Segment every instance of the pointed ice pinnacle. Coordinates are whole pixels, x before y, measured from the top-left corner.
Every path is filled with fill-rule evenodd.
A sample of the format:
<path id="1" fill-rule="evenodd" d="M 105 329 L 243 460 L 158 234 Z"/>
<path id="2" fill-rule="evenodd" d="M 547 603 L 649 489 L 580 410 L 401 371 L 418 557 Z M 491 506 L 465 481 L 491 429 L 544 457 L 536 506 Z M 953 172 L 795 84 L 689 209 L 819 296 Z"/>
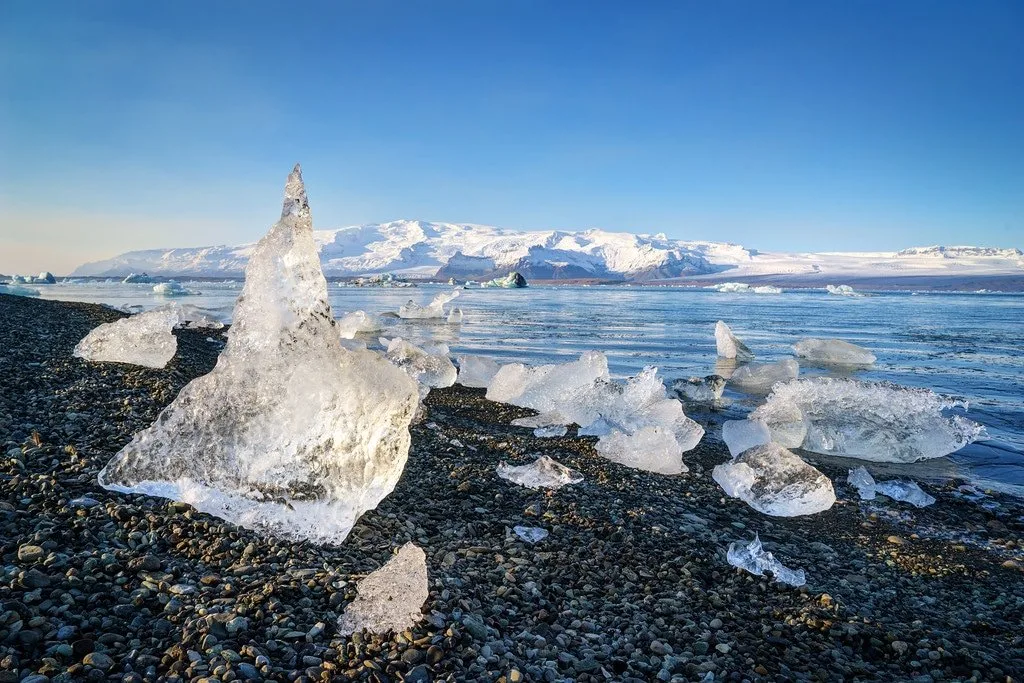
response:
<path id="1" fill-rule="evenodd" d="M 734 335 L 728 325 L 721 321 L 717 321 L 715 328 L 715 334 L 717 351 L 718 357 L 740 360 L 738 361 L 752 360 L 755 356 L 748 347 Z"/>
<path id="2" fill-rule="evenodd" d="M 227 343 L 213 371 L 190 382 L 150 427 L 136 434 L 99 475 L 100 484 L 111 490 L 156 495 L 179 500 L 240 525 L 287 537 L 322 542 L 342 542 L 361 513 L 375 507 L 394 487 L 404 468 L 410 443 L 408 426 L 418 402 L 416 383 L 375 353 L 344 350 L 334 323 L 312 229 L 311 216 L 298 165 L 287 180 L 282 217 L 257 244 L 247 265 L 245 284 L 236 305 Z"/>
<path id="3" fill-rule="evenodd" d="M 410 542 L 404 545 L 385 565 L 365 577 L 357 586 L 357 597 L 345 610 L 339 620 L 338 629 L 340 634 L 347 636 L 362 630 L 372 633 L 400 632 L 412 626 L 422 618 L 422 607 L 429 595 L 426 555 L 422 549 Z"/>

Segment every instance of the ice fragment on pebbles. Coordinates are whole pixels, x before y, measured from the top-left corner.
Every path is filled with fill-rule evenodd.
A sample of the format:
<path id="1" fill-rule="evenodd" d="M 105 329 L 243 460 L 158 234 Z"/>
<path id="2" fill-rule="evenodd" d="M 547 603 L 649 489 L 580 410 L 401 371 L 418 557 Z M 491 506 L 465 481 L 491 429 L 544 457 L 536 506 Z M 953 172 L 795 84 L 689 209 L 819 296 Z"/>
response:
<path id="1" fill-rule="evenodd" d="M 768 515 L 789 517 L 812 514 L 829 509 L 836 499 L 831 480 L 796 455 L 775 443 L 771 443 L 747 449 L 730 462 L 718 465 L 713 470 L 712 477 L 729 496 L 741 499 L 756 510 Z"/>
<path id="2" fill-rule="evenodd" d="M 847 482 L 857 488 L 861 500 L 873 500 L 877 494 L 882 494 L 894 500 L 911 504 L 917 507 L 925 507 L 936 502 L 935 498 L 923 491 L 916 482 L 895 480 L 876 482 L 865 467 L 861 466 L 849 471 Z"/>
<path id="3" fill-rule="evenodd" d="M 533 428 L 556 426 L 563 426 L 572 423 L 572 420 L 568 418 L 560 412 L 554 411 L 533 416 L 515 419 L 510 423 L 514 426 Z"/>
<path id="4" fill-rule="evenodd" d="M 426 557 L 423 550 L 410 542 L 405 544 L 385 565 L 370 574 L 356 585 L 357 597 L 345 609 L 338 622 L 338 630 L 341 635 L 348 636 L 363 630 L 372 633 L 400 632 L 411 627 L 423 618 L 422 608 L 429 595 Z"/>
<path id="5" fill-rule="evenodd" d="M 486 388 L 500 368 L 499 364 L 493 359 L 482 356 L 474 356 L 464 355 L 457 357 L 459 367 L 458 372 L 457 383 L 467 387 Z"/>
<path id="6" fill-rule="evenodd" d="M 740 360 L 750 360 L 754 358 L 753 352 L 741 341 L 736 337 L 727 324 L 722 321 L 717 321 L 715 328 L 715 334 L 718 357 Z"/>
<path id="7" fill-rule="evenodd" d="M 737 368 L 729 380 L 729 385 L 747 394 L 768 394 L 775 384 L 795 379 L 799 373 L 799 363 L 792 359 L 785 359 L 774 363 L 751 363 Z"/>
<path id="8" fill-rule="evenodd" d="M 764 551 L 757 533 L 754 539 L 749 543 L 732 542 L 728 548 L 727 557 L 729 564 L 761 577 L 767 571 L 774 576 L 776 581 L 796 587 L 804 586 L 806 579 L 803 569 L 793 570 L 786 567 L 769 552 Z"/>
<path id="9" fill-rule="evenodd" d="M 532 367 L 519 363 L 508 364 L 501 367 L 489 383 L 486 395 L 488 400 L 532 408 L 541 412 L 549 412 L 568 406 L 583 408 L 585 413 L 586 400 L 592 393 L 596 381 L 602 379 L 607 380 L 609 376 L 607 358 L 602 352 L 589 351 L 581 354 L 579 360 L 562 364 L 543 365 Z M 587 424 L 597 418 L 590 412 L 583 416 L 565 410 L 566 416 L 580 424 Z"/>
<path id="10" fill-rule="evenodd" d="M 385 357 L 419 383 L 425 386 L 433 388 L 442 388 L 451 386 L 455 383 L 457 371 L 449 358 L 442 353 L 429 353 L 426 349 L 418 347 L 401 338 L 394 338 L 389 341 Z M 434 351 L 445 351 L 448 349 L 430 349 Z"/>
<path id="11" fill-rule="evenodd" d="M 445 319 L 449 315 L 444 309 L 445 305 L 456 298 L 460 295 L 461 291 L 457 289 L 450 292 L 438 294 L 427 306 L 421 306 L 410 300 L 405 305 L 401 306 L 398 312 L 399 317 L 405 319 Z"/>
<path id="12" fill-rule="evenodd" d="M 947 455 L 985 436 L 984 428 L 962 416 L 945 414 L 951 409 L 968 407 L 966 403 L 944 398 L 929 390 L 904 387 L 889 383 L 833 378 L 809 378 L 777 385 L 765 403 L 750 415 L 766 423 L 773 434 L 791 431 L 794 441 L 801 431 L 807 432 L 800 443 L 792 446 L 823 454 L 844 456 L 879 462 L 911 462 Z"/>
<path id="13" fill-rule="evenodd" d="M 360 515 L 375 506 L 394 489 L 406 463 L 410 441 L 408 426 L 417 405 L 417 384 L 377 354 L 344 350 L 334 325 L 300 171 L 297 165 L 287 181 L 281 218 L 257 244 L 247 265 L 244 287 L 236 305 L 226 344 L 213 371 L 188 383 L 152 426 L 136 434 L 99 475 L 99 483 L 110 490 L 149 494 L 175 499 L 240 525 L 289 538 L 338 543 L 343 541 Z"/>
<path id="14" fill-rule="evenodd" d="M 91 361 L 127 363 L 152 368 L 163 368 L 175 356 L 177 341 L 171 330 L 179 323 L 179 310 L 175 307 L 156 309 L 99 325 L 76 345 L 72 355 Z"/>
<path id="15" fill-rule="evenodd" d="M 521 466 L 511 466 L 504 462 L 499 463 L 496 471 L 499 477 L 528 488 L 533 489 L 547 488 L 558 489 L 566 485 L 578 483 L 584 480 L 582 474 L 559 463 L 547 456 L 542 456 L 532 463 Z"/>
<path id="16" fill-rule="evenodd" d="M 844 365 L 869 365 L 875 362 L 876 356 L 868 350 L 860 346 L 838 339 L 823 339 L 807 338 L 799 341 L 793 345 L 796 355 L 813 363 Z"/>
<path id="17" fill-rule="evenodd" d="M 512 529 L 519 538 L 532 544 L 540 541 L 547 537 L 550 533 L 545 529 L 536 527 L 516 526 Z"/>
<path id="18" fill-rule="evenodd" d="M 765 424 L 756 420 L 731 420 L 724 423 L 722 429 L 722 437 L 728 448 L 731 456 L 736 456 L 752 447 L 766 444 L 772 441 L 770 432 Z"/>

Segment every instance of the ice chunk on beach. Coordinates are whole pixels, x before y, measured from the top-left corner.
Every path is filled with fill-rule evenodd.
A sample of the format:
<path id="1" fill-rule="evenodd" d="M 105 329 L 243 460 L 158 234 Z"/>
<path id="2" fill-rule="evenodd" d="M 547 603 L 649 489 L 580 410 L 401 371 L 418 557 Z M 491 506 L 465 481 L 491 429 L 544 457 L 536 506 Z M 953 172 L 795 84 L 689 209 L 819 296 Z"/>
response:
<path id="1" fill-rule="evenodd" d="M 809 378 L 777 385 L 765 403 L 752 413 L 752 417 L 766 423 L 772 433 L 807 429 L 799 447 L 813 452 L 850 457 L 879 462 L 913 462 L 947 455 L 985 436 L 984 428 L 961 415 L 948 413 L 955 408 L 967 409 L 966 403 L 945 398 L 927 389 L 910 388 L 884 382 L 868 382 L 842 378 Z"/>
<path id="2" fill-rule="evenodd" d="M 533 428 L 547 427 L 559 425 L 560 426 L 571 424 L 573 421 L 558 411 L 554 411 L 533 416 L 515 419 L 510 423 L 514 426 Z"/>
<path id="3" fill-rule="evenodd" d="M 362 513 L 373 508 L 394 489 L 406 463 L 410 441 L 408 426 L 418 403 L 416 382 L 375 353 L 343 350 L 333 319 L 298 165 L 288 178 L 281 218 L 253 249 L 225 346 L 213 371 L 188 383 L 152 426 L 136 434 L 99 475 L 99 483 L 108 489 L 173 498 L 237 524 L 288 538 L 341 543 Z"/>
<path id="4" fill-rule="evenodd" d="M 724 423 L 722 429 L 722 437 L 733 457 L 753 447 L 766 444 L 772 441 L 771 435 L 766 425 L 758 420 L 731 420 Z"/>
<path id="5" fill-rule="evenodd" d="M 452 386 L 456 381 L 457 371 L 449 358 L 443 353 L 429 353 L 426 349 L 418 347 L 399 337 L 391 340 L 388 345 L 385 357 L 419 383 L 432 388 L 440 388 Z"/>
<path id="6" fill-rule="evenodd" d="M 683 401 L 693 403 L 712 403 L 721 399 L 726 383 L 726 379 L 718 375 L 710 375 L 703 377 L 695 377 L 677 380 L 671 386 L 672 391 Z"/>
<path id="7" fill-rule="evenodd" d="M 337 327 L 341 338 L 346 339 L 354 339 L 357 333 L 370 333 L 380 331 L 383 327 L 379 317 L 359 310 L 347 314 L 337 321 Z"/>
<path id="8" fill-rule="evenodd" d="M 563 465 L 547 456 L 542 456 L 530 464 L 519 466 L 511 466 L 504 462 L 499 463 L 496 471 L 498 476 L 513 483 L 532 489 L 548 488 L 556 490 L 567 485 L 583 482 L 583 475 L 579 472 Z"/>
<path id="9" fill-rule="evenodd" d="M 682 459 L 683 449 L 675 434 L 670 430 L 661 426 L 647 426 L 629 433 L 616 430 L 601 438 L 594 448 L 599 455 L 611 461 L 633 468 L 660 474 L 672 475 L 690 471 Z M 698 427 L 703 434 L 703 429 Z"/>
<path id="10" fill-rule="evenodd" d="M 876 356 L 868 350 L 860 346 L 838 339 L 821 339 L 807 338 L 799 341 L 792 346 L 797 356 L 814 363 L 845 365 L 869 365 L 875 362 Z"/>
<path id="11" fill-rule="evenodd" d="M 565 436 L 567 432 L 567 427 L 564 425 L 548 425 L 537 427 L 533 432 L 534 436 L 541 438 L 553 438 Z"/>
<path id="12" fill-rule="evenodd" d="M 165 307 L 137 314 L 109 323 L 100 324 L 76 345 L 72 355 L 90 361 L 127 363 L 152 368 L 164 368 L 174 356 L 177 348 L 177 340 L 172 331 L 179 321 L 179 310 L 175 307 Z"/>
<path id="13" fill-rule="evenodd" d="M 737 368 L 730 379 L 729 384 L 740 391 L 750 394 L 768 394 L 775 384 L 795 379 L 799 373 L 799 363 L 792 359 L 784 359 L 774 363 L 751 363 Z"/>
<path id="14" fill-rule="evenodd" d="M 741 361 L 754 359 L 754 355 L 746 345 L 735 336 L 727 324 L 722 321 L 718 321 L 715 326 L 715 334 L 717 350 L 717 355 L 722 358 L 735 359 Z"/>
<path id="15" fill-rule="evenodd" d="M 911 504 L 917 507 L 925 507 L 936 502 L 935 498 L 924 492 L 916 482 L 893 480 L 877 483 L 865 467 L 861 466 L 849 471 L 847 482 L 856 487 L 862 500 L 873 500 L 877 494 L 882 494 L 894 500 Z"/>
<path id="16" fill-rule="evenodd" d="M 589 398 L 594 394 L 595 381 L 609 379 L 607 359 L 603 352 L 589 351 L 583 353 L 577 361 L 531 367 L 520 363 L 503 365 L 489 383 L 486 395 L 488 400 L 531 408 L 540 412 L 563 411 L 567 418 L 580 424 L 588 424 L 597 418 L 596 410 L 588 410 Z"/>
<path id="17" fill-rule="evenodd" d="M 545 529 L 536 527 L 516 526 L 513 529 L 514 533 L 520 538 L 525 541 L 532 544 L 536 543 L 547 537 L 550 533 Z"/>
<path id="18" fill-rule="evenodd" d="M 796 587 L 803 586 L 806 581 L 805 572 L 801 570 L 793 570 L 786 567 L 769 552 L 764 551 L 757 533 L 750 544 L 731 542 L 727 552 L 727 559 L 730 565 L 737 567 L 757 576 L 761 576 L 767 571 L 774 576 L 776 581 Z"/>
<path id="19" fill-rule="evenodd" d="M 731 461 L 715 467 L 711 476 L 729 496 L 741 499 L 756 510 L 765 514 L 785 517 L 814 514 L 830 508 L 836 499 L 831 480 L 819 471 L 788 450 L 774 442 L 745 450 Z"/>
<path id="20" fill-rule="evenodd" d="M 445 311 L 444 306 L 459 296 L 461 291 L 457 289 L 449 292 L 439 294 L 425 307 L 421 306 L 410 300 L 404 305 L 400 307 L 398 314 L 400 318 L 407 319 L 446 319 L 449 314 Z"/>
<path id="21" fill-rule="evenodd" d="M 345 609 L 338 623 L 338 634 L 349 636 L 358 631 L 380 634 L 388 632 L 401 632 L 413 626 L 422 619 L 422 608 L 429 595 L 428 577 L 425 552 L 409 541 L 385 565 L 366 576 L 356 585 L 357 596 Z"/>
<path id="22" fill-rule="evenodd" d="M 457 381 L 460 384 L 467 387 L 486 388 L 500 368 L 499 364 L 494 360 L 488 357 L 463 355 L 457 357 L 459 367 Z"/>
<path id="23" fill-rule="evenodd" d="M 826 285 L 826 290 L 829 294 L 850 297 L 861 297 L 864 295 L 856 291 L 850 286 L 844 284 L 842 285 Z"/>

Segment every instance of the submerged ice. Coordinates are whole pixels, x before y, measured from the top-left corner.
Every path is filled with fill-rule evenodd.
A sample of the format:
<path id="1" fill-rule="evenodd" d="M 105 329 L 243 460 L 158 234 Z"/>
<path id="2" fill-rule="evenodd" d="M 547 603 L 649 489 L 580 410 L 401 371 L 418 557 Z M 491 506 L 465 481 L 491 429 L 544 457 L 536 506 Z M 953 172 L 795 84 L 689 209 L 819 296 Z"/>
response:
<path id="1" fill-rule="evenodd" d="M 152 368 L 164 368 L 176 353 L 177 341 L 172 331 L 181 318 L 178 307 L 163 307 L 99 325 L 76 345 L 72 355 L 89 361 L 126 363 Z"/>
<path id="2" fill-rule="evenodd" d="M 728 548 L 727 557 L 729 564 L 742 569 L 754 575 L 761 576 L 766 572 L 770 572 L 774 576 L 776 581 L 796 587 L 804 586 L 806 579 L 805 573 L 802 569 L 793 570 L 786 567 L 769 552 L 764 551 L 761 543 L 756 533 L 755 538 L 749 543 L 732 542 Z"/>
<path id="3" fill-rule="evenodd" d="M 748 347 L 736 337 L 727 324 L 722 321 L 717 321 L 715 328 L 715 335 L 717 351 L 717 355 L 722 358 L 735 359 L 739 361 L 744 361 L 753 359 L 754 355 Z"/>
<path id="4" fill-rule="evenodd" d="M 429 595 L 428 577 L 425 552 L 409 541 L 385 565 L 368 575 L 356 585 L 357 597 L 346 608 L 338 622 L 338 632 L 345 637 L 363 629 L 370 633 L 383 634 L 389 632 L 401 632 L 413 626 L 422 619 L 422 608 Z"/>
<path id="5" fill-rule="evenodd" d="M 960 415 L 948 413 L 955 408 L 965 408 L 967 404 L 942 397 L 929 390 L 904 387 L 889 383 L 830 378 L 809 378 L 777 385 L 765 403 L 754 411 L 751 416 L 764 422 L 774 434 L 787 434 L 784 438 L 791 446 L 823 454 L 851 457 L 880 462 L 913 462 L 947 455 L 984 436 L 984 428 Z"/>
<path id="6" fill-rule="evenodd" d="M 99 475 L 99 482 L 108 489 L 170 497 L 240 525 L 287 537 L 323 542 L 342 542 L 361 513 L 375 507 L 394 487 L 405 465 L 410 441 L 408 426 L 418 403 L 416 383 L 376 353 L 344 350 L 333 322 L 299 166 L 288 177 L 281 218 L 255 246 L 247 266 L 244 287 L 236 304 L 226 344 L 213 371 L 188 383 L 152 426 L 136 434 Z"/>
<path id="7" fill-rule="evenodd" d="M 756 510 L 765 514 L 786 517 L 813 514 L 830 508 L 836 499 L 832 483 L 829 478 L 794 454 L 776 443 L 770 443 L 746 449 L 731 461 L 716 466 L 711 476 L 729 496 L 741 499 Z"/>
<path id="8" fill-rule="evenodd" d="M 894 500 L 911 504 L 917 507 L 925 507 L 936 502 L 936 499 L 922 490 L 919 485 L 911 481 L 892 480 L 883 482 L 876 482 L 870 473 L 862 466 L 849 471 L 847 482 L 857 488 L 861 500 L 873 500 L 877 494 L 881 494 Z"/>

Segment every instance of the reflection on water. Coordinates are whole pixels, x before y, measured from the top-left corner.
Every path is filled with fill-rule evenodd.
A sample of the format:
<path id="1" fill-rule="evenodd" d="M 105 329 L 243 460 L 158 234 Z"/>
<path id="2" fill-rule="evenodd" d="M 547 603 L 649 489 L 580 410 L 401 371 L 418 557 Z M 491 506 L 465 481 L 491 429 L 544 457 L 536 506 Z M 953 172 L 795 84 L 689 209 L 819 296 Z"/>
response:
<path id="1" fill-rule="evenodd" d="M 993 440 L 971 445 L 949 458 L 914 465 L 904 474 L 925 478 L 958 471 L 990 485 L 992 481 L 1024 490 L 1024 323 L 1024 295 L 888 294 L 862 298 L 834 297 L 823 292 L 793 291 L 778 296 L 727 294 L 698 289 L 627 287 L 534 287 L 518 290 L 469 289 L 455 303 L 466 312 L 462 325 L 385 317 L 384 337 L 402 336 L 416 342 L 442 341 L 450 345 L 454 355 L 465 353 L 486 355 L 503 362 L 564 362 L 591 348 L 606 352 L 613 375 L 630 376 L 648 365 L 657 365 L 664 379 L 711 374 L 731 375 L 735 363 L 717 359 L 713 331 L 716 320 L 723 319 L 763 362 L 792 357 L 791 344 L 803 337 L 840 338 L 869 348 L 879 357 L 874 366 L 862 370 L 801 365 L 801 375 L 843 375 L 927 388 L 970 401 L 969 417 L 985 425 Z M 355 288 L 332 284 L 329 292 L 336 317 L 357 309 L 376 313 L 393 312 L 410 299 L 424 306 L 444 287 L 439 285 L 402 289 Z M 150 308 L 168 300 L 154 295 L 151 285 L 87 282 L 40 287 L 43 297 Z M 228 320 L 241 282 L 183 282 L 185 288 L 202 292 L 201 296 L 177 297 L 173 300 L 198 305 Z M 760 400 L 727 390 L 723 419 L 741 417 Z"/>

